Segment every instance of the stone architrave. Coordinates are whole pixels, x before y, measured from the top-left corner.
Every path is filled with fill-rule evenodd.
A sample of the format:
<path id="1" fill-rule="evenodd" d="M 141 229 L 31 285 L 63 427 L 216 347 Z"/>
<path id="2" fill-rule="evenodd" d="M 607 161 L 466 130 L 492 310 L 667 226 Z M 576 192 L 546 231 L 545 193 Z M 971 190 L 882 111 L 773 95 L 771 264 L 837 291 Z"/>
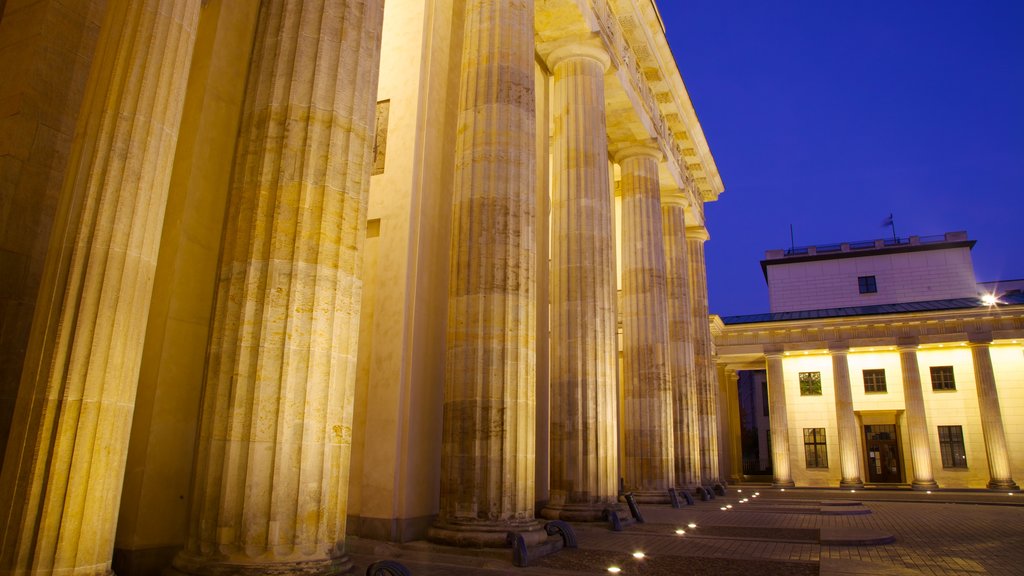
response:
<path id="1" fill-rule="evenodd" d="M 575 521 L 600 521 L 606 508 L 617 508 L 618 477 L 617 380 L 617 327 L 613 199 L 610 187 L 604 104 L 604 74 L 611 61 L 603 48 L 578 44 L 560 47 L 547 60 L 554 75 L 552 151 L 551 248 L 551 345 L 550 502 L 540 513 L 547 518 Z"/>
<path id="2" fill-rule="evenodd" d="M 833 366 L 833 378 L 840 453 L 841 475 L 840 488 L 863 488 L 860 463 L 861 459 L 858 449 L 856 416 L 854 412 L 848 360 L 849 347 L 844 343 L 832 343 L 829 348 Z"/>
<path id="3" fill-rule="evenodd" d="M 776 350 L 766 351 L 766 355 L 769 402 L 769 420 L 771 439 L 773 474 L 773 487 L 790 487 L 795 486 L 792 478 L 789 434 L 783 366 L 783 352 Z"/>
<path id="4" fill-rule="evenodd" d="M 446 376 L 443 418 L 440 507 L 438 518 L 427 535 L 435 541 L 468 546 L 505 546 L 507 531 L 521 532 L 530 541 L 547 537 L 534 517 L 535 498 L 536 386 L 535 278 L 536 260 L 535 219 L 536 154 L 534 10 L 533 0 L 479 0 L 466 4 L 461 87 L 455 161 Z"/>
<path id="5" fill-rule="evenodd" d="M 0 482 L 0 498 L 4 511 L 1 523 L 0 574 L 109 574 L 144 337 L 175 146 L 199 15 L 200 0 L 154 0 L 147 2 L 111 1 L 107 6 L 62 187 L 38 297 Z"/>
<path id="6" fill-rule="evenodd" d="M 186 548 L 174 559 L 174 572 L 190 574 L 337 574 L 353 566 L 344 551 L 357 339 L 362 288 L 361 247 L 364 239 L 383 10 L 383 1 L 297 0 L 264 3 L 260 12 L 236 154 L 203 400 Z"/>
<path id="7" fill-rule="evenodd" d="M 666 260 L 666 276 L 673 399 L 675 433 L 674 438 L 676 453 L 676 483 L 683 488 L 692 489 L 701 484 L 700 443 L 700 433 L 697 385 L 694 363 L 694 331 L 690 292 L 691 288 L 685 213 L 687 206 L 685 199 L 679 193 L 662 196 L 662 221 Z"/>
<path id="8" fill-rule="evenodd" d="M 638 145 L 619 150 L 614 160 L 621 166 L 622 182 L 623 365 L 624 419 L 622 424 L 624 441 L 622 466 L 626 491 L 633 492 L 639 502 L 668 502 L 668 488 L 675 486 L 675 457 L 669 335 L 665 259 L 658 166 L 662 153 L 654 146 Z"/>
<path id="9" fill-rule="evenodd" d="M 928 437 L 927 419 L 920 376 L 919 364 L 917 358 L 917 339 L 901 339 L 898 346 L 901 363 L 901 369 L 913 475 L 912 488 L 916 490 L 929 490 L 939 488 L 933 477 L 931 455 Z"/>
<path id="10" fill-rule="evenodd" d="M 990 477 L 987 488 L 995 490 L 1019 490 L 1019 486 L 1012 479 L 1008 449 L 1003 423 L 990 351 L 991 334 L 971 334 L 969 341 L 973 362 L 981 420 Z"/>
<path id="11" fill-rule="evenodd" d="M 686 230 L 689 262 L 691 310 L 693 317 L 693 343 L 695 372 L 697 380 L 698 408 L 698 416 L 700 435 L 701 482 L 710 485 L 720 481 L 720 473 L 718 461 L 718 396 L 717 373 L 713 356 L 713 344 L 710 330 L 706 270 L 704 244 L 709 238 L 707 230 L 702 226 L 691 226 Z"/>

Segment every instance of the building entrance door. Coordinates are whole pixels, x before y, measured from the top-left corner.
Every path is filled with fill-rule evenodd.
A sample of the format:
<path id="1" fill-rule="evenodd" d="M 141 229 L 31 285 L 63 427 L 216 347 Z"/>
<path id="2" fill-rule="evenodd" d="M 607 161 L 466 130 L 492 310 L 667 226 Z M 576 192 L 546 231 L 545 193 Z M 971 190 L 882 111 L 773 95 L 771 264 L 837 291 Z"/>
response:
<path id="1" fill-rule="evenodd" d="M 867 453 L 868 473 L 868 482 L 873 483 L 902 483 L 902 464 L 899 453 L 895 425 L 865 425 L 865 445 Z"/>

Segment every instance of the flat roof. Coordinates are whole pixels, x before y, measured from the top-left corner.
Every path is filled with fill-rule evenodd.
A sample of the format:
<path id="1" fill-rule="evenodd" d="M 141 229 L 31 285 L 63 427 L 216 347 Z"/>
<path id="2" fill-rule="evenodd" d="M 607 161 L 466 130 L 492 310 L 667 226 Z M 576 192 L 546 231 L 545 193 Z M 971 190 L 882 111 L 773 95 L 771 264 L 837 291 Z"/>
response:
<path id="1" fill-rule="evenodd" d="M 781 312 L 721 317 L 723 324 L 728 325 L 831 318 L 899 313 L 936 311 L 975 308 L 986 306 L 978 297 L 941 300 L 860 306 L 812 310 Z M 1024 305 L 1024 292 L 1013 292 L 1002 296 L 996 306 L 1015 305 Z"/>

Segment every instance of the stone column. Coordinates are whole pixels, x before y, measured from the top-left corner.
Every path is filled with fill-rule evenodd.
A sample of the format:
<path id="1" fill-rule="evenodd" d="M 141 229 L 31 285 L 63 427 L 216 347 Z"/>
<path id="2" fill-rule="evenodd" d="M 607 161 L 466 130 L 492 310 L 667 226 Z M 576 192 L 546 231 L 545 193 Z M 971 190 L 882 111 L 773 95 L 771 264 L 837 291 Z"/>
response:
<path id="1" fill-rule="evenodd" d="M 990 477 L 988 488 L 995 490 L 1020 490 L 1011 475 L 1010 462 L 990 352 L 991 334 L 971 334 L 969 341 L 974 367 L 977 393 Z"/>
<path id="2" fill-rule="evenodd" d="M 611 61 L 604 49 L 589 45 L 572 45 L 557 49 L 547 60 L 554 75 L 552 153 L 551 241 L 551 374 L 550 501 L 541 514 L 547 518 L 581 521 L 601 521 L 604 508 L 617 507 L 618 480 L 617 377 L 617 335 L 615 257 L 612 195 L 610 187 L 604 105 L 604 73 Z"/>
<path id="3" fill-rule="evenodd" d="M 693 489 L 701 483 L 700 466 L 700 433 L 698 417 L 698 406 L 697 381 L 694 364 L 694 338 L 693 315 L 691 309 L 689 263 L 685 218 L 686 202 L 678 193 L 662 195 L 662 221 L 666 260 L 666 276 L 672 385 L 675 430 L 674 443 L 676 452 L 675 471 L 677 485 L 687 489 Z"/>
<path id="4" fill-rule="evenodd" d="M 154 0 L 146 3 L 112 0 L 106 11 L 62 187 L 38 297 L 0 483 L 0 502 L 4 502 L 0 574 L 109 574 L 146 323 L 173 158 L 198 19 L 200 0 Z"/>
<path id="5" fill-rule="evenodd" d="M 504 546 L 506 531 L 526 532 L 530 539 L 545 536 L 534 516 L 535 399 L 535 254 L 535 155 L 534 12 L 532 0 L 482 0 L 467 3 L 465 24 L 458 136 L 456 143 L 446 377 L 443 423 L 440 512 L 429 537 L 442 542 L 480 546 Z"/>
<path id="6" fill-rule="evenodd" d="M 712 350 L 713 345 L 710 332 L 704 244 L 710 238 L 704 226 L 693 226 L 686 229 L 689 261 L 691 310 L 693 317 L 694 349 L 700 431 L 701 478 L 703 484 L 711 485 L 720 481 L 720 473 L 718 463 L 718 431 L 717 417 L 718 395 L 717 376 Z"/>
<path id="7" fill-rule="evenodd" d="M 743 476 L 742 453 L 742 444 L 738 390 L 739 376 L 737 370 L 720 365 L 719 372 L 720 408 L 721 414 L 719 430 L 720 444 L 720 452 L 719 457 L 723 472 L 723 477 L 732 482 L 740 482 Z"/>
<path id="8" fill-rule="evenodd" d="M 913 473 L 912 488 L 916 490 L 926 490 L 937 489 L 938 486 L 933 477 L 928 428 L 919 368 L 917 357 L 917 338 L 900 338 L 898 349 L 900 356 L 906 415 L 909 434 L 909 443 Z"/>
<path id="9" fill-rule="evenodd" d="M 675 486 L 675 457 L 673 419 L 673 399 L 671 383 L 666 272 L 658 166 L 662 153 L 654 146 L 638 145 L 619 150 L 614 160 L 621 166 L 622 218 L 623 329 L 624 455 L 623 469 L 626 490 L 634 493 L 639 501 L 668 502 L 668 487 Z"/>
<path id="10" fill-rule="evenodd" d="M 833 375 L 841 470 L 841 477 L 840 488 L 863 488 L 863 484 L 860 464 L 861 460 L 858 449 L 856 417 L 854 413 L 848 359 L 849 346 L 845 343 L 831 343 L 829 348 L 833 366 Z"/>
<path id="11" fill-rule="evenodd" d="M 364 241 L 383 3 L 379 1 L 299 0 L 262 4 L 249 71 L 230 197 L 204 392 L 186 546 L 173 562 L 176 572 L 191 574 L 336 574 L 352 567 L 344 551 L 352 412 L 361 292 L 361 246 Z"/>
<path id="12" fill-rule="evenodd" d="M 783 354 L 781 350 L 766 350 L 767 374 L 769 393 L 769 410 L 773 472 L 773 487 L 791 487 L 795 484 L 792 479 L 789 432 L 785 393 L 784 375 L 782 362 Z"/>

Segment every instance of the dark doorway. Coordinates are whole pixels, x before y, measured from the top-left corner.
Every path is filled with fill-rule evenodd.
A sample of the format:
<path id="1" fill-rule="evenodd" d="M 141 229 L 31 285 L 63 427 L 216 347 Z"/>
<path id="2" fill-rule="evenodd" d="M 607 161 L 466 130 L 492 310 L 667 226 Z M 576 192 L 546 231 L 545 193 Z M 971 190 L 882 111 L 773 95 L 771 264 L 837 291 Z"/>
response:
<path id="1" fill-rule="evenodd" d="M 868 483 L 902 483 L 902 463 L 900 458 L 895 425 L 865 425 L 865 446 L 867 454 Z"/>
<path id="2" fill-rule="evenodd" d="M 764 476 L 770 478 L 772 474 L 772 467 L 766 370 L 740 370 L 738 374 L 738 392 L 743 473 L 747 477 Z"/>

